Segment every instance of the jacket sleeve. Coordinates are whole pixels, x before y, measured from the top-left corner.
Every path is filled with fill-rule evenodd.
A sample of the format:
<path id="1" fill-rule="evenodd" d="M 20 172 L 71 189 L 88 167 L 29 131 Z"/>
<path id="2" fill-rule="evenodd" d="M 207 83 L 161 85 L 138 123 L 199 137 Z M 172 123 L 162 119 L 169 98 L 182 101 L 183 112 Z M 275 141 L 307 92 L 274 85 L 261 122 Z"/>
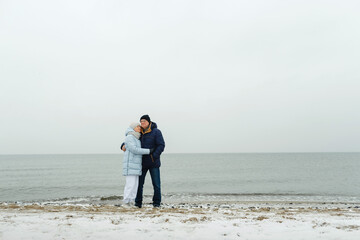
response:
<path id="1" fill-rule="evenodd" d="M 165 143 L 161 132 L 162 131 L 158 130 L 156 135 L 155 142 L 155 150 L 152 154 L 155 159 L 160 158 L 161 153 L 163 152 L 165 147 Z"/>
<path id="2" fill-rule="evenodd" d="M 136 145 L 135 139 L 131 136 L 127 136 L 125 140 L 125 146 L 127 151 L 128 149 L 131 153 L 136 154 L 143 155 L 148 154 L 150 153 L 150 149 L 146 149 L 138 147 Z"/>

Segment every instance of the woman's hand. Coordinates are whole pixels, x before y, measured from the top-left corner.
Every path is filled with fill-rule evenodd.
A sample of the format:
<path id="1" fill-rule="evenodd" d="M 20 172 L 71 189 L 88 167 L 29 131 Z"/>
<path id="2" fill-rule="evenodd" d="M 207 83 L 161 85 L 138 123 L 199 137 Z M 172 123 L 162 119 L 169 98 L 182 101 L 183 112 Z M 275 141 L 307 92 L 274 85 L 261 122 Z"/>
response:
<path id="1" fill-rule="evenodd" d="M 125 152 L 126 151 L 125 144 L 126 143 L 122 143 L 120 147 L 121 150 Z"/>

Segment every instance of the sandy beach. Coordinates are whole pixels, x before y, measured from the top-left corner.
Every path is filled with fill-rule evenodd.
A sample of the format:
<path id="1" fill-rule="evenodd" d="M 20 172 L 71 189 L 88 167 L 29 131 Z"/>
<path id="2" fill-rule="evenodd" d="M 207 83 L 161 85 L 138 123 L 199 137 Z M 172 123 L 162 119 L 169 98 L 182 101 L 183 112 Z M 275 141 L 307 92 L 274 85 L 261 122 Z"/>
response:
<path id="1" fill-rule="evenodd" d="M 358 239 L 360 232 L 360 212 L 359 205 L 354 203 L 331 203 L 257 202 L 221 202 L 217 203 L 187 203 L 165 204 L 162 208 L 155 209 L 146 204 L 142 209 L 134 208 L 117 207 L 112 205 L 65 205 L 43 204 L 8 204 L 4 203 L 0 205 L 0 239 L 4 240 L 15 239 L 115 239 L 123 238 L 150 239 L 354 239 Z"/>

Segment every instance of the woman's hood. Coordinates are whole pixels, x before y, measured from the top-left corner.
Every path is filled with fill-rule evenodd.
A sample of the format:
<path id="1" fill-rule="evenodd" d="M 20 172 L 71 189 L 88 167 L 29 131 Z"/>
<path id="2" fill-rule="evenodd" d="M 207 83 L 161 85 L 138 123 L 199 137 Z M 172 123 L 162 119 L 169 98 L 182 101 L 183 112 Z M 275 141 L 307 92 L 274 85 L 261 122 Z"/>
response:
<path id="1" fill-rule="evenodd" d="M 133 129 L 130 127 L 128 127 L 125 132 L 125 136 L 126 136 L 130 133 L 128 132 L 135 132 L 134 129 Z"/>

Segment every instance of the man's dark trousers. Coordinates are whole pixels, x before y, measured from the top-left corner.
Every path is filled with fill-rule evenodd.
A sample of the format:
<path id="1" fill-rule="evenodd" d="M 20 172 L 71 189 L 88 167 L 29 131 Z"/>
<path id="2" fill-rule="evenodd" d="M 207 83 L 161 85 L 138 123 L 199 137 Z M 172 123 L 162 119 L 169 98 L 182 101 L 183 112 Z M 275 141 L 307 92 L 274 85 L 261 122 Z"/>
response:
<path id="1" fill-rule="evenodd" d="M 139 178 L 139 184 L 137 193 L 135 201 L 135 205 L 139 207 L 142 207 L 143 197 L 143 186 L 144 184 L 147 171 L 149 171 L 151 176 L 153 188 L 154 189 L 153 202 L 153 206 L 155 207 L 159 207 L 161 202 L 161 191 L 160 172 L 160 168 L 149 168 L 145 169 L 142 169 L 142 174 Z"/>

